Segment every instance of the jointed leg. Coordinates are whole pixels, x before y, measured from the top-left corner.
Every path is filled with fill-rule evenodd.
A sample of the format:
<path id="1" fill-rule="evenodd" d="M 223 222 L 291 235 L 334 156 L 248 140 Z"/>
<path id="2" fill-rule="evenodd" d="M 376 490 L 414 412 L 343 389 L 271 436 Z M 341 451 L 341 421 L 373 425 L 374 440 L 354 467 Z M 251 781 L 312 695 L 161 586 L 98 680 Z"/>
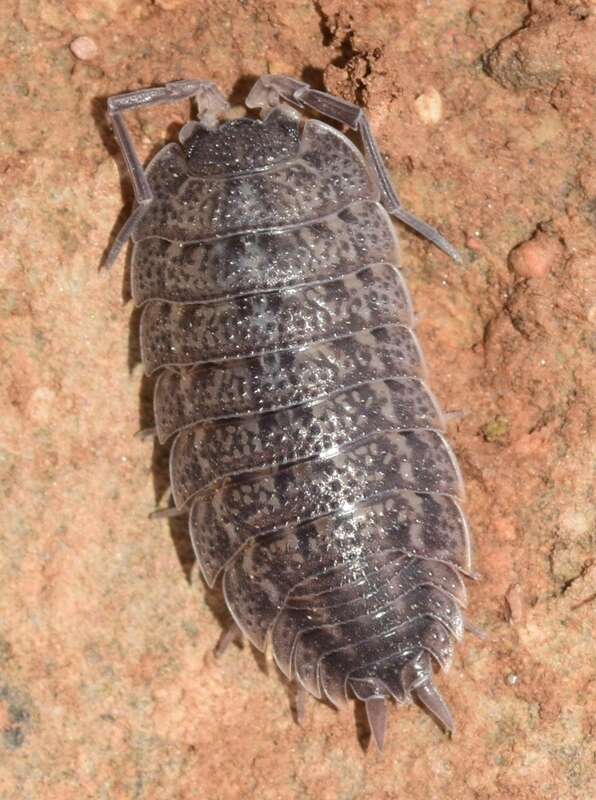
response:
<path id="1" fill-rule="evenodd" d="M 164 508 L 159 508 L 150 513 L 149 516 L 151 520 L 168 519 L 176 518 L 184 516 L 188 514 L 188 509 L 183 508 L 179 508 L 175 506 L 169 506 Z"/>
<path id="2" fill-rule="evenodd" d="M 311 89 L 307 84 L 285 76 L 263 76 L 254 85 L 246 101 L 248 107 L 274 106 L 281 99 L 300 108 L 308 108 L 358 131 L 361 136 L 366 157 L 376 176 L 381 194 L 381 202 L 389 214 L 400 220 L 419 233 L 456 261 L 460 262 L 461 258 L 457 250 L 434 228 L 403 209 L 382 159 L 379 149 L 363 111 L 357 106 L 327 93 Z"/>
<path id="3" fill-rule="evenodd" d="M 166 84 L 162 87 L 151 87 L 110 97 L 107 102 L 108 115 L 121 150 L 131 179 L 137 206 L 118 234 L 105 260 L 105 266 L 109 267 L 114 263 L 137 223 L 143 215 L 153 195 L 122 113 L 134 109 L 176 102 L 193 97 L 196 98 L 200 119 L 209 124 L 214 118 L 216 114 L 227 109 L 229 105 L 214 84 L 208 81 L 183 80 Z"/>
<path id="4" fill-rule="evenodd" d="M 214 654 L 215 658 L 221 657 L 232 643 L 241 643 L 243 640 L 243 636 L 242 632 L 235 622 L 232 621 L 226 629 L 222 633 L 214 649 Z"/>
<path id="5" fill-rule="evenodd" d="M 307 693 L 305 688 L 300 684 L 296 682 L 293 686 L 294 698 L 294 707 L 296 722 L 298 725 L 302 726 L 305 720 L 306 712 L 306 705 Z"/>

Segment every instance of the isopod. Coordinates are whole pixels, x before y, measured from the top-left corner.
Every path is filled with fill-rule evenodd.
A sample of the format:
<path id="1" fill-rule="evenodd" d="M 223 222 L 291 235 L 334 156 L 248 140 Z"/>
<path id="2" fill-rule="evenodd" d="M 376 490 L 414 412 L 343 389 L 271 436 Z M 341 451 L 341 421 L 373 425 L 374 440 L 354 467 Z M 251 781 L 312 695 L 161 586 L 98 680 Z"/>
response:
<path id="1" fill-rule="evenodd" d="M 126 242 L 132 238 L 132 295 L 142 310 L 140 334 L 142 358 L 147 374 L 158 373 L 154 396 L 155 432 L 161 443 L 171 441 L 170 474 L 175 513 L 188 514 L 190 534 L 200 569 L 209 588 L 220 582 L 237 631 L 262 651 L 269 647 L 282 674 L 309 693 L 342 708 L 350 698 L 364 702 L 375 743 L 384 746 L 387 700 L 419 702 L 450 732 L 453 718 L 433 682 L 433 671 L 450 666 L 455 642 L 464 636 L 465 576 L 471 576 L 470 535 L 460 504 L 463 482 L 453 453 L 444 436 L 445 420 L 425 381 L 423 359 L 415 336 L 411 299 L 399 269 L 398 243 L 391 217 L 401 220 L 457 261 L 457 251 L 434 229 L 403 209 L 362 109 L 286 76 L 265 76 L 256 81 L 245 102 L 248 109 L 261 108 L 261 117 L 221 121 L 228 104 L 212 82 L 187 80 L 110 97 L 107 110 L 133 183 L 136 205 L 106 258 L 111 265 Z M 181 128 L 179 142 L 166 145 L 143 169 L 123 118 L 126 111 L 195 97 L 199 117 Z M 350 127 L 360 136 L 361 150 L 324 119 Z"/>

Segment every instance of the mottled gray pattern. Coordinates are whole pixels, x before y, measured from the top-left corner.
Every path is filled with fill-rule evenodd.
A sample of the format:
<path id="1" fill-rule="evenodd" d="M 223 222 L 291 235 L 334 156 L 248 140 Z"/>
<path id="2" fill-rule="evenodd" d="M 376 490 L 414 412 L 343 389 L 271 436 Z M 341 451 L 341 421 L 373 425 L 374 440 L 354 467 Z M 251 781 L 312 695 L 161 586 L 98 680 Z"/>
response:
<path id="1" fill-rule="evenodd" d="M 385 655 L 396 651 L 401 655 L 408 655 L 410 660 L 414 659 L 423 651 L 429 652 L 443 669 L 448 669 L 451 664 L 454 648 L 454 643 L 450 633 L 440 619 L 430 614 L 426 602 L 421 602 L 419 608 L 412 613 L 410 622 L 400 624 L 389 619 L 384 626 L 378 626 L 379 634 L 373 637 L 361 632 L 347 640 L 345 646 L 327 654 L 325 658 L 318 662 L 318 679 L 321 695 L 327 697 L 338 706 L 344 705 L 348 678 L 353 672 L 367 665 L 373 665 Z M 429 663 L 426 681 L 433 675 Z"/>
<path id="2" fill-rule="evenodd" d="M 410 329 L 402 325 L 390 325 L 323 343 L 318 343 L 299 351 L 281 351 L 239 361 L 201 366 L 181 371 L 164 370 L 156 386 L 154 405 L 158 435 L 163 442 L 173 433 L 194 423 L 216 419 L 263 413 L 321 400 L 340 390 L 362 385 L 379 379 L 397 376 L 420 376 L 425 373 L 419 346 Z"/>
<path id="3" fill-rule="evenodd" d="M 147 176 L 155 199 L 136 227 L 133 237 L 134 241 L 153 236 L 183 242 L 228 235 L 242 231 L 303 224 L 333 213 L 354 201 L 364 199 L 377 199 L 378 193 L 362 160 L 352 144 L 337 131 L 316 121 L 308 121 L 304 127 L 299 154 L 296 158 L 260 171 L 247 173 L 238 177 L 200 178 L 189 174 L 187 160 L 180 146 L 172 144 L 165 147 L 156 155 L 147 170 Z"/>
<path id="4" fill-rule="evenodd" d="M 335 556 L 336 560 L 330 563 L 322 572 L 347 560 L 348 567 L 358 574 L 363 568 L 365 572 L 371 565 L 359 563 L 364 556 L 368 557 L 368 547 L 373 545 L 373 553 L 377 552 L 376 542 L 381 535 L 382 550 L 396 550 L 450 561 L 466 570 L 467 558 L 467 535 L 459 507 L 452 498 L 440 495 L 427 495 L 405 491 L 393 490 L 379 502 L 378 510 L 360 512 L 360 505 L 354 512 L 354 518 L 347 512 L 337 512 L 335 516 L 324 517 L 320 525 L 315 521 L 311 527 L 300 527 L 300 534 L 304 541 L 295 543 L 310 548 L 305 557 L 312 557 L 315 551 L 309 543 L 309 537 L 319 535 L 331 557 L 334 547 L 345 547 L 345 552 Z M 207 580 L 213 584 L 223 565 L 229 562 L 246 542 L 260 535 L 261 531 L 240 525 L 214 529 L 204 527 L 199 513 L 208 509 L 197 501 L 193 507 L 191 521 L 191 535 Z M 392 538 L 390 524 L 392 519 L 398 523 L 398 539 Z M 292 590 L 298 581 L 308 576 L 299 573 L 287 590 Z M 245 614 L 239 604 L 236 611 L 240 617 Z M 359 535 L 365 537 L 359 542 L 352 539 Z M 442 528 L 434 529 L 434 524 L 440 524 Z M 238 597 L 234 602 L 242 603 L 242 599 Z M 386 523 L 381 520 L 388 514 Z M 250 556 L 250 549 L 244 552 Z"/>
<path id="5" fill-rule="evenodd" d="M 440 561 L 426 561 L 422 558 L 409 559 L 403 556 L 388 561 L 382 553 L 375 558 L 380 559 L 379 569 L 368 573 L 363 562 L 352 562 L 314 576 L 296 585 L 286 599 L 286 609 L 300 609 L 323 602 L 327 606 L 339 605 L 355 598 L 365 584 L 367 589 L 379 575 L 386 581 L 388 575 L 394 576 L 396 571 L 404 570 L 400 577 L 401 586 L 410 585 L 407 581 L 418 580 L 421 584 L 432 578 L 431 583 L 449 593 L 464 607 L 467 603 L 466 588 L 460 573 L 451 566 Z M 374 566 L 375 556 L 370 556 L 365 563 L 369 567 Z"/>
<path id="6" fill-rule="evenodd" d="M 292 655 L 294 668 L 301 681 L 310 692 L 316 695 L 319 691 L 318 682 L 318 668 L 325 656 L 335 651 L 340 651 L 350 642 L 364 640 L 369 642 L 417 619 L 422 616 L 439 621 L 455 638 L 461 639 L 463 634 L 463 622 L 458 604 L 446 594 L 432 586 L 422 584 L 403 594 L 395 586 L 391 592 L 389 586 L 384 587 L 376 593 L 335 609 L 330 623 L 327 615 L 312 615 L 312 621 L 308 620 L 300 631 Z M 336 684 L 332 700 L 336 700 L 338 688 Z"/>
<path id="7" fill-rule="evenodd" d="M 364 563 L 368 575 L 380 568 L 378 562 L 368 563 L 371 555 L 388 551 L 405 553 L 440 562 L 447 562 L 464 571 L 470 570 L 469 536 L 465 520 L 456 501 L 450 496 L 394 490 L 380 500 L 359 506 L 352 512 L 336 513 L 256 539 L 254 530 L 247 546 L 229 563 L 224 575 L 224 590 L 234 616 L 255 646 L 263 646 L 268 632 L 290 591 L 300 582 L 341 565 L 356 564 L 358 572 Z M 206 560 L 217 559 L 219 542 L 200 533 L 201 545 Z M 230 531 L 230 535 L 238 538 L 229 546 L 232 552 L 243 544 L 236 529 Z"/>
<path id="8" fill-rule="evenodd" d="M 314 518 L 338 509 L 348 508 L 396 488 L 433 493 L 438 492 L 459 496 L 461 489 L 461 482 L 451 450 L 437 431 L 424 430 L 375 434 L 332 457 L 312 459 L 272 470 L 266 470 L 237 476 L 199 495 L 191 512 L 191 525 L 200 524 L 214 531 L 231 527 L 265 533 L 286 525 Z M 198 487 L 189 482 L 174 488 L 178 504 L 182 505 L 198 491 Z"/>
<path id="9" fill-rule="evenodd" d="M 145 238 L 134 246 L 132 262 L 132 289 L 135 302 L 140 304 L 150 299 L 159 299 L 183 302 L 209 301 L 249 293 L 331 280 L 354 271 L 363 266 L 384 262 L 397 263 L 397 245 L 393 226 L 385 211 L 373 201 L 358 201 L 343 210 L 311 223 L 288 229 L 234 235 L 207 242 L 173 242 L 159 238 Z"/>
<path id="10" fill-rule="evenodd" d="M 329 453 L 377 432 L 412 428 L 441 427 L 440 412 L 425 386 L 418 378 L 397 378 L 389 381 L 370 383 L 331 396 L 317 404 L 301 405 L 271 413 L 208 424 L 200 424 L 178 434 L 171 451 L 171 481 L 176 501 L 182 504 L 189 495 L 226 475 L 250 471 Z"/>
<path id="11" fill-rule="evenodd" d="M 190 175 L 206 177 L 237 174 L 241 172 L 264 169 L 278 163 L 287 161 L 298 155 L 300 144 L 300 116 L 296 113 L 277 107 L 270 112 L 264 125 L 255 125 L 253 121 L 248 119 L 240 119 L 232 121 L 213 130 L 207 130 L 197 125 L 196 129 L 191 137 L 185 141 L 183 147 L 187 161 L 187 170 Z"/>
<path id="12" fill-rule="evenodd" d="M 444 419 L 424 382 L 423 360 L 414 335 L 411 303 L 400 273 L 396 237 L 361 154 L 340 132 L 314 120 L 299 126 L 299 116 L 279 107 L 263 122 L 237 119 L 210 131 L 197 125 L 185 132 L 183 145 L 168 145 L 152 161 L 147 175 L 155 197 L 133 231 L 132 285 L 135 302 L 142 305 L 141 346 L 146 373 L 162 370 L 156 385 L 154 408 L 160 442 L 177 433 L 169 460 L 175 506 L 189 510 L 191 536 L 201 569 L 210 586 L 221 574 L 228 607 L 241 630 L 260 649 L 269 639 L 277 664 L 288 677 L 297 679 L 314 695 L 342 706 L 348 693 L 370 702 L 389 695 L 401 702 L 427 691 L 432 706 L 432 664 L 448 667 L 455 640 L 462 637 L 466 594 L 461 575 L 471 572 L 469 533 L 457 499 L 462 489 L 457 463 L 441 432 Z"/>
<path id="13" fill-rule="evenodd" d="M 141 320 L 141 350 L 146 371 L 150 373 L 164 365 L 182 365 L 252 356 L 261 353 L 294 348 L 395 322 L 411 323 L 411 306 L 406 288 L 397 270 L 390 265 L 380 264 L 327 283 L 235 298 L 210 304 L 185 304 L 151 301 L 145 306 Z"/>
<path id="14" fill-rule="evenodd" d="M 368 614 L 375 614 L 391 606 L 397 599 L 407 597 L 410 609 L 414 603 L 425 602 L 432 616 L 445 615 L 441 620 L 457 639 L 462 637 L 462 619 L 459 606 L 465 599 L 465 593 L 460 591 L 457 596 L 443 586 L 449 579 L 435 568 L 435 562 L 428 562 L 418 559 L 406 559 L 402 557 L 395 559 L 368 577 L 367 583 L 356 588 L 352 585 L 341 590 L 330 592 L 297 605 L 287 602 L 275 620 L 271 638 L 278 665 L 287 676 L 291 675 L 294 656 L 313 646 L 314 641 L 320 643 L 321 639 L 312 639 L 324 627 L 326 635 L 341 640 L 341 631 L 333 627 L 359 618 L 361 624 Z M 451 573 L 451 584 L 458 573 L 446 565 L 440 565 L 443 571 Z M 416 593 L 423 587 L 427 590 L 423 601 Z M 299 636 L 303 650 L 296 649 Z M 325 651 L 317 645 L 318 657 Z M 312 661 L 316 664 L 317 651 Z"/>

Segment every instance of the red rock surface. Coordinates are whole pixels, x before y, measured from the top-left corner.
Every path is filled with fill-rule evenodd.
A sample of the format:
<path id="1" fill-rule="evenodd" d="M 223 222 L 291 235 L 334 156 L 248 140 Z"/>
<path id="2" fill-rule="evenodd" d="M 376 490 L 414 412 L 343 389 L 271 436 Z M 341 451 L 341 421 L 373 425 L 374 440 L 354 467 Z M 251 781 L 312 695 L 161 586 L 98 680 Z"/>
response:
<path id="1" fill-rule="evenodd" d="M 406 0 L 342 3 L 331 0 L 154 0 L 5 0 L 0 9 L 2 229 L 0 480 L 2 492 L 0 691 L 0 797 L 71 800 L 233 800 L 447 798 L 587 800 L 596 796 L 594 749 L 596 655 L 593 635 L 596 580 L 593 501 L 594 311 L 596 166 L 593 161 L 594 18 L 589 3 L 571 0 Z M 238 104 L 255 76 L 268 71 L 286 72 L 364 104 L 406 206 L 440 227 L 465 255 L 459 267 L 407 231 L 402 231 L 405 269 L 421 320 L 419 328 L 436 392 L 446 409 L 466 412 L 449 431 L 465 475 L 481 582 L 471 586 L 470 618 L 487 631 L 486 642 L 467 637 L 441 687 L 458 723 L 451 741 L 416 707 L 391 709 L 385 756 L 367 749 L 361 716 L 309 702 L 303 729 L 293 723 L 287 692 L 274 667 L 251 649 L 231 647 L 217 664 L 211 655 L 225 617 L 220 599 L 207 592 L 193 564 L 183 527 L 146 519 L 165 491 L 164 453 L 132 436 L 147 420 L 149 385 L 142 378 L 123 258 L 109 276 L 96 268 L 131 196 L 104 114 L 106 95 L 182 77 L 210 77 Z M 144 158 L 174 134 L 189 110 L 182 105 L 133 115 L 131 126 Z M 89 37 L 81 59 L 70 47 L 79 36 Z"/>

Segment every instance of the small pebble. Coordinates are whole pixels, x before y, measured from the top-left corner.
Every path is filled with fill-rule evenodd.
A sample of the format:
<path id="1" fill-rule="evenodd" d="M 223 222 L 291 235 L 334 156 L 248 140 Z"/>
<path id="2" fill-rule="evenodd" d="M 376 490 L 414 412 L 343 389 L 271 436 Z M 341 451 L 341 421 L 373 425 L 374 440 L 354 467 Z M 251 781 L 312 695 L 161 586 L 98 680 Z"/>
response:
<path id="1" fill-rule="evenodd" d="M 466 247 L 471 250 L 475 252 L 481 252 L 483 248 L 481 243 L 475 236 L 469 236 L 466 241 Z"/>
<path id="2" fill-rule="evenodd" d="M 414 103 L 416 111 L 423 123 L 431 125 L 437 124 L 440 120 L 442 116 L 442 99 L 440 93 L 433 87 L 431 87 L 422 94 L 417 97 Z"/>
<path id="3" fill-rule="evenodd" d="M 562 245 L 556 238 L 550 237 L 539 230 L 532 239 L 519 245 L 510 252 L 509 259 L 510 266 L 516 274 L 523 278 L 543 278 L 549 273 L 559 260 L 562 254 Z"/>
<path id="4" fill-rule="evenodd" d="M 71 51 L 76 58 L 83 61 L 87 61 L 92 59 L 98 55 L 99 50 L 97 45 L 94 40 L 86 36 L 79 36 L 72 41 L 70 45 Z"/>
<path id="5" fill-rule="evenodd" d="M 522 590 L 519 584 L 514 584 L 509 589 L 506 595 L 508 618 L 511 623 L 519 623 L 523 620 L 524 612 L 524 603 Z"/>
<path id="6" fill-rule="evenodd" d="M 510 673 L 506 676 L 505 681 L 508 686 L 514 686 L 518 683 L 519 679 L 517 675 L 513 673 Z"/>

